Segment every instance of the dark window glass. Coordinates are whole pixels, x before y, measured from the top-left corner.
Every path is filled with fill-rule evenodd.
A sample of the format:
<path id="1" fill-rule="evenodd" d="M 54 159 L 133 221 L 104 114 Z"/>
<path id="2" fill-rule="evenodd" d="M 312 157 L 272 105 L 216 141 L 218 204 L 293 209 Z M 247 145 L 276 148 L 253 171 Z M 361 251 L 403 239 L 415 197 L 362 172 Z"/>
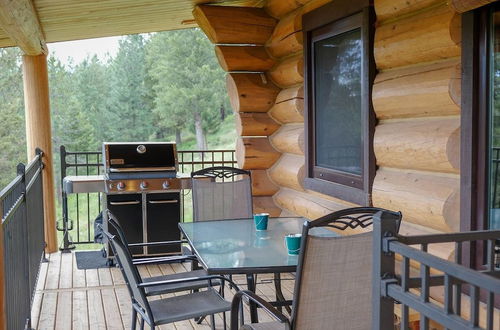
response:
<path id="1" fill-rule="evenodd" d="M 315 100 L 316 110 L 316 165 L 334 170 L 360 175 L 362 170 L 361 165 L 362 146 L 361 97 L 361 28 L 322 40 L 314 43 Z"/>
<path id="2" fill-rule="evenodd" d="M 491 30 L 490 57 L 489 61 L 490 65 L 489 79 L 490 83 L 490 134 L 489 145 L 490 164 L 489 182 L 490 180 L 489 191 L 490 200 L 489 225 L 489 229 L 500 229 L 500 23 L 500 12 L 493 12 L 491 19 Z"/>
<path id="3" fill-rule="evenodd" d="M 315 165 L 321 167 L 357 175 L 361 175 L 362 171 L 362 105 L 361 99 L 362 55 L 361 28 L 327 38 L 314 43 L 314 75 L 315 93 L 314 98 L 316 115 L 315 120 L 316 131 L 315 138 Z"/>

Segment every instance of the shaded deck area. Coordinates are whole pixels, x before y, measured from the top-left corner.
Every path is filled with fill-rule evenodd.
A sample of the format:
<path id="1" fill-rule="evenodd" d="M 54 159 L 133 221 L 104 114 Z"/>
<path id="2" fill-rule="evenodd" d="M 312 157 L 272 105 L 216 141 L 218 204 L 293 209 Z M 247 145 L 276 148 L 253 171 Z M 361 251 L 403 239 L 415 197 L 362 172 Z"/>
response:
<path id="1" fill-rule="evenodd" d="M 42 263 L 32 310 L 32 327 L 36 329 L 62 329 L 66 330 L 75 329 L 130 329 L 131 313 L 130 298 L 120 270 L 116 268 L 107 268 L 84 270 L 77 269 L 75 253 L 57 253 L 48 256 L 49 263 Z M 185 271 L 188 264 L 175 264 L 171 265 L 158 265 L 140 266 L 140 272 L 143 277 L 156 276 Z M 258 276 L 257 293 L 269 300 L 275 300 L 274 284 L 270 273 Z M 160 329 L 211 329 L 206 319 L 199 325 L 192 320 L 161 326 Z M 282 288 L 285 298 L 291 299 L 293 290 L 294 281 L 291 274 L 283 274 L 282 279 Z M 233 278 L 244 289 L 246 281 L 243 276 L 238 275 Z M 216 322 L 217 329 L 223 329 L 223 322 L 222 315 L 216 315 Z M 259 310 L 259 318 L 261 322 L 272 319 L 263 311 Z M 233 292 L 226 288 L 226 299 L 231 299 Z M 248 310 L 246 310 L 246 319 L 249 319 Z M 227 313 L 227 322 L 229 322 L 229 313 Z"/>

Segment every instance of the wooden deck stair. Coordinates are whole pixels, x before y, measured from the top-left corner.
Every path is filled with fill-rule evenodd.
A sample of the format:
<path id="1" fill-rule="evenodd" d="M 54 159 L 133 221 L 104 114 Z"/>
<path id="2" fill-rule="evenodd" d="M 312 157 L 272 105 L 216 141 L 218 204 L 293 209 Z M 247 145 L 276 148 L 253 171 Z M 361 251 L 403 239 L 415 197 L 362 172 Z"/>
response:
<path id="1" fill-rule="evenodd" d="M 78 330 L 91 329 L 130 329 L 131 313 L 130 297 L 119 269 L 115 268 L 107 268 L 84 270 L 77 269 L 74 253 L 62 253 L 58 252 L 48 256 L 49 262 L 42 264 L 32 309 L 32 327 L 36 329 Z M 185 271 L 183 264 L 162 265 L 140 266 L 140 272 L 142 276 L 155 276 Z M 271 274 L 258 276 L 257 294 L 274 301 L 274 287 Z M 160 329 L 211 329 L 206 319 L 200 326 L 192 320 L 162 326 Z M 283 292 L 286 298 L 291 299 L 294 283 L 292 275 L 284 274 L 282 284 Z M 222 315 L 216 315 L 216 322 L 217 329 L 223 329 L 223 322 Z M 244 288 L 246 282 L 243 276 L 234 276 L 234 280 Z M 259 310 L 260 321 L 272 320 L 264 311 Z M 232 297 L 234 292 L 226 288 L 226 297 Z M 229 322 L 229 313 L 227 313 L 227 322 Z M 247 314 L 245 320 L 250 320 Z"/>

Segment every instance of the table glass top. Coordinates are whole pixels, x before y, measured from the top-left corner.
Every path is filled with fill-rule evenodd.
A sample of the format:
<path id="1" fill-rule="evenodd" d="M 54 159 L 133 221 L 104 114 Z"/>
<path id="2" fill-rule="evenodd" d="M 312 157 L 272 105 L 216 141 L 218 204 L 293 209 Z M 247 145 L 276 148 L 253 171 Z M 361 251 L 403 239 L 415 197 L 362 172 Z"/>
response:
<path id="1" fill-rule="evenodd" d="M 303 224 L 306 220 L 302 218 L 269 218 L 268 229 L 264 231 L 256 231 L 253 219 L 226 220 L 216 221 L 207 221 L 188 223 L 183 223 L 179 225 L 183 233 L 193 247 L 200 261 L 209 273 L 248 273 L 294 271 L 297 265 L 298 255 L 288 255 L 284 240 L 284 235 L 302 233 Z M 339 235 L 324 228 L 313 228 L 310 233 L 316 235 L 333 237 Z"/>

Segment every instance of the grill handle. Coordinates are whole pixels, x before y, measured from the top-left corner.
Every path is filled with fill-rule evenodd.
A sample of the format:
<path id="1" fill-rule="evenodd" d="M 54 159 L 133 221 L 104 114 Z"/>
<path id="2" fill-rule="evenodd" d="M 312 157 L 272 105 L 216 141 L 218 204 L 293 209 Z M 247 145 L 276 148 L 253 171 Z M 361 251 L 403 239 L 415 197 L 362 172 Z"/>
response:
<path id="1" fill-rule="evenodd" d="M 140 204 L 140 201 L 134 200 L 136 201 L 132 201 L 116 202 L 110 202 L 110 205 L 116 206 L 125 205 L 135 205 Z"/>
<path id="2" fill-rule="evenodd" d="M 172 204 L 180 202 L 177 200 L 156 200 L 154 201 L 148 201 L 148 203 L 153 204 Z"/>

